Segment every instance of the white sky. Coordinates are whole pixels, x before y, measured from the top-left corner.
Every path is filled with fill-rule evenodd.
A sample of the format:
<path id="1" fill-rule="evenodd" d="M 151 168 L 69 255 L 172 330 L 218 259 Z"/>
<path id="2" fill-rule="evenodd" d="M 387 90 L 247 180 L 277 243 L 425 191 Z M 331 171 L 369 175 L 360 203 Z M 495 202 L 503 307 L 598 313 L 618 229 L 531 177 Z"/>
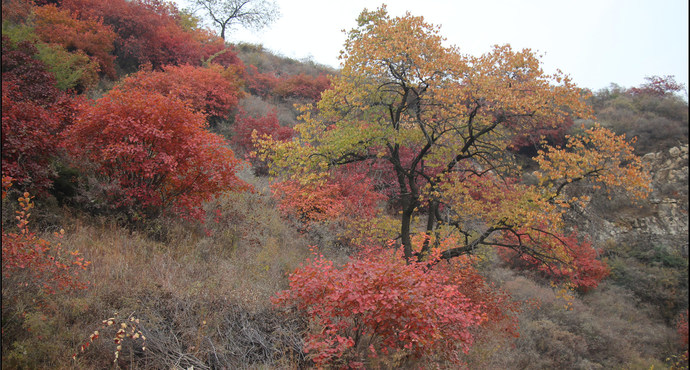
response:
<path id="1" fill-rule="evenodd" d="M 626 87 L 637 86 L 645 82 L 644 77 L 654 75 L 675 75 L 676 81 L 688 85 L 688 0 L 462 0 L 391 0 L 387 3 L 390 16 L 400 16 L 409 11 L 416 16 L 423 16 L 427 22 L 441 26 L 441 34 L 464 53 L 476 55 L 489 51 L 492 45 L 508 43 L 515 49 L 530 48 L 544 55 L 542 60 L 545 71 L 550 74 L 558 68 L 570 75 L 579 86 L 597 90 L 613 83 Z M 231 42 L 242 41 L 259 44 L 281 55 L 296 59 L 311 59 L 318 63 L 338 68 L 339 62 L 337 58 L 345 40 L 343 29 L 349 30 L 356 26 L 356 18 L 365 7 L 372 11 L 382 5 L 381 1 L 359 0 L 275 0 L 280 8 L 281 16 L 277 22 L 260 31 L 233 30 L 226 37 Z M 186 0 L 176 0 L 183 8 Z"/>

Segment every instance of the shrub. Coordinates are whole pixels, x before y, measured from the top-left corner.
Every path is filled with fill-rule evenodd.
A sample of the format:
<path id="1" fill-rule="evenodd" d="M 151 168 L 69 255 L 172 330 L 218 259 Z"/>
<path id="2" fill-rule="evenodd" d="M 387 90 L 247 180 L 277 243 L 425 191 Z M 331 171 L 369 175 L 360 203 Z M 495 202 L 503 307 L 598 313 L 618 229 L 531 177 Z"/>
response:
<path id="1" fill-rule="evenodd" d="M 54 4 L 34 8 L 35 18 L 35 31 L 41 40 L 47 43 L 59 44 L 69 51 L 81 50 L 96 61 L 100 67 L 101 72 L 111 78 L 115 78 L 114 57 L 111 53 L 116 35 L 110 28 L 99 21 L 93 19 L 79 20 L 68 9 L 59 9 Z"/>
<path id="2" fill-rule="evenodd" d="M 354 172 L 340 171 L 317 182 L 302 183 L 301 179 L 290 179 L 275 183 L 271 185 L 273 194 L 279 201 L 279 208 L 285 215 L 294 216 L 303 222 L 322 221 L 345 219 L 358 219 L 369 220 L 379 212 L 377 204 L 385 198 L 373 190 L 372 182 L 366 175 Z"/>
<path id="3" fill-rule="evenodd" d="M 352 260 L 339 268 L 319 254 L 290 275 L 290 290 L 282 291 L 273 302 L 283 306 L 295 306 L 309 317 L 313 330 L 305 342 L 305 348 L 317 366 L 363 367 L 366 362 L 374 363 L 380 355 L 398 366 L 410 360 L 433 354 L 458 362 L 457 350 L 467 351 L 474 341 L 473 331 L 491 319 L 499 319 L 491 312 L 505 302 L 489 290 L 467 260 L 458 262 L 451 267 L 443 263 L 430 268 L 427 262 L 406 264 L 399 254 L 371 248 L 361 259 Z"/>
<path id="4" fill-rule="evenodd" d="M 626 89 L 614 84 L 609 87 L 596 92 L 590 99 L 598 120 L 604 125 L 619 134 L 624 134 L 629 138 L 637 137 L 637 141 L 632 144 L 638 154 L 662 151 L 679 144 L 688 142 L 688 103 L 676 94 L 682 86 L 678 84 L 671 78 L 652 77 L 647 78 L 648 82 L 638 87 Z"/>
<path id="5" fill-rule="evenodd" d="M 7 233 L 3 229 L 2 238 L 2 260 L 3 294 L 6 286 L 10 286 L 14 289 L 22 289 L 35 292 L 40 291 L 51 294 L 59 290 L 70 290 L 85 289 L 87 285 L 79 278 L 79 272 L 86 269 L 90 262 L 84 260 L 77 251 L 72 252 L 64 250 L 59 242 L 55 245 L 37 236 L 35 232 L 29 230 L 29 218 L 34 204 L 29 193 L 25 192 L 18 200 L 21 210 L 17 212 L 17 226 L 19 231 L 15 233 Z M 9 178 L 3 177 L 3 186 L 8 187 Z M 55 233 L 56 238 L 65 232 L 61 229 L 61 233 Z"/>
<path id="6" fill-rule="evenodd" d="M 205 130 L 206 124 L 203 115 L 190 111 L 184 102 L 176 98 L 138 89 L 121 90 L 114 89 L 90 106 L 84 105 L 74 124 L 65 135 L 65 145 L 83 169 L 90 162 L 94 164 L 95 171 L 103 182 L 117 184 L 117 191 L 109 193 L 112 206 L 123 210 L 134 219 L 144 216 L 154 216 L 166 211 L 181 212 L 187 216 L 201 217 L 203 202 L 226 190 L 245 190 L 249 187 L 235 176 L 240 164 L 222 138 Z"/>
<path id="7" fill-rule="evenodd" d="M 609 267 L 603 262 L 598 259 L 598 251 L 592 247 L 591 243 L 587 241 L 578 241 L 574 233 L 566 237 L 560 237 L 566 247 L 568 255 L 572 260 L 570 266 L 566 267 L 553 267 L 545 266 L 532 256 L 526 255 L 520 255 L 515 251 L 507 249 L 500 249 L 499 254 L 502 258 L 516 268 L 523 270 L 536 270 L 543 276 L 554 282 L 561 283 L 568 282 L 582 291 L 586 291 L 596 288 L 600 282 L 609 275 Z"/>
<path id="8" fill-rule="evenodd" d="M 59 135 L 70 122 L 75 108 L 73 99 L 56 88 L 54 78 L 46 69 L 46 65 L 36 59 L 37 50 L 30 42 L 22 42 L 15 44 L 8 38 L 3 35 L 2 46 L 2 170 L 2 175 L 14 177 L 15 184 L 18 188 L 42 194 L 51 187 L 55 172 L 52 165 L 52 159 L 58 155 L 60 143 Z"/>
<path id="9" fill-rule="evenodd" d="M 56 88 L 54 76 L 47 71 L 46 65 L 37 58 L 38 51 L 33 43 L 28 41 L 14 42 L 8 37 L 3 34 L 2 41 L 2 76 L 3 82 L 7 81 L 15 84 L 24 97 L 25 100 L 29 100 L 36 104 L 44 106 L 55 103 L 63 94 Z"/>
<path id="10" fill-rule="evenodd" d="M 237 105 L 239 100 L 243 95 L 240 89 L 240 80 L 234 69 L 221 67 L 220 65 L 215 64 L 208 67 L 202 67 L 187 65 L 162 67 L 162 71 L 143 70 L 124 79 L 116 88 L 126 91 L 136 89 L 159 93 L 166 96 L 177 98 L 188 103 L 193 111 L 203 113 L 212 125 L 227 118 L 230 113 Z"/>
<path id="11" fill-rule="evenodd" d="M 197 65 L 225 48 L 223 41 L 203 30 L 188 30 L 180 26 L 180 13 L 173 3 L 156 0 L 127 1 L 123 0 L 62 0 L 62 6 L 74 12 L 79 12 L 79 18 L 86 20 L 102 19 L 104 24 L 109 25 L 117 35 L 114 52 L 120 67 L 127 71 L 135 71 L 139 66 L 150 63 L 155 70 L 165 65 L 190 64 Z M 228 51 L 214 59 L 215 62 L 224 65 L 235 64 L 243 69 L 240 61 L 232 50 Z"/>
<path id="12" fill-rule="evenodd" d="M 33 5 L 34 5 L 32 0 L 7 0 L 2 2 L 2 19 L 3 21 L 7 20 L 15 23 L 19 23 L 24 21 L 28 18 L 31 13 Z"/>
<path id="13" fill-rule="evenodd" d="M 255 174 L 267 174 L 268 168 L 266 162 L 261 160 L 251 153 L 255 150 L 253 138 L 255 136 L 261 137 L 270 136 L 275 140 L 282 141 L 290 140 L 293 136 L 294 132 L 290 127 L 280 126 L 275 108 L 263 117 L 252 117 L 241 107 L 240 107 L 235 118 L 234 130 L 231 142 L 238 153 L 251 161 Z"/>
<path id="14" fill-rule="evenodd" d="M 320 98 L 323 91 L 330 88 L 330 80 L 325 74 L 320 74 L 316 77 L 308 75 L 302 73 L 302 74 L 287 76 L 279 79 L 274 89 L 275 94 L 284 99 L 290 98 L 301 99 L 305 99 L 313 101 L 318 101 Z"/>
<path id="15" fill-rule="evenodd" d="M 69 90 L 73 89 L 76 93 L 81 93 L 92 87 L 98 83 L 98 73 L 99 67 L 97 62 L 91 60 L 87 55 L 80 51 L 71 53 L 66 51 L 62 46 L 55 44 L 39 44 L 37 47 L 39 51 L 38 58 L 46 64 L 49 70 L 55 77 L 57 87 L 62 90 Z"/>
<path id="16" fill-rule="evenodd" d="M 270 95 L 278 84 L 278 79 L 274 73 L 260 73 L 256 67 L 250 64 L 247 71 L 247 87 L 250 93 L 264 98 Z"/>

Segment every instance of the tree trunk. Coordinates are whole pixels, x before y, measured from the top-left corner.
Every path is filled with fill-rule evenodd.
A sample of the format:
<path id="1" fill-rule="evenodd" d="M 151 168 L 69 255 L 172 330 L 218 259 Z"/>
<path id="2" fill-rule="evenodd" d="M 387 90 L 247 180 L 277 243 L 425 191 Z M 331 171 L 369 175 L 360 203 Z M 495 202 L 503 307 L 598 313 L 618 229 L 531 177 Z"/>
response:
<path id="1" fill-rule="evenodd" d="M 436 200 L 432 200 L 429 204 L 428 209 L 428 213 L 426 231 L 426 238 L 423 243 L 422 248 L 417 260 L 421 261 L 425 258 L 428 253 L 430 249 L 430 239 L 437 223 L 436 214 L 440 203 Z"/>
<path id="2" fill-rule="evenodd" d="M 409 263 L 413 256 L 413 252 L 411 238 L 410 234 L 411 230 L 411 226 L 412 216 L 414 209 L 414 205 L 408 200 L 403 202 L 403 211 L 401 219 L 401 236 L 403 247 L 405 260 Z"/>

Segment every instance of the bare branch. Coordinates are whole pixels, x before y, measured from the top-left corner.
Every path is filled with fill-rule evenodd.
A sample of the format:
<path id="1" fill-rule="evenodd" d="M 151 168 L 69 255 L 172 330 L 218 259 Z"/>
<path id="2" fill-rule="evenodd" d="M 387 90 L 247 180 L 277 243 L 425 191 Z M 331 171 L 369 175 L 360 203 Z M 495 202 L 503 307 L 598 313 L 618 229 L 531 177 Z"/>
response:
<path id="1" fill-rule="evenodd" d="M 240 25 L 246 28 L 260 29 L 267 26 L 276 20 L 280 14 L 277 6 L 273 0 L 194 0 L 193 3 L 197 9 L 204 9 L 210 18 L 211 22 L 220 29 L 220 37 L 225 40 L 226 32 L 235 25 Z"/>

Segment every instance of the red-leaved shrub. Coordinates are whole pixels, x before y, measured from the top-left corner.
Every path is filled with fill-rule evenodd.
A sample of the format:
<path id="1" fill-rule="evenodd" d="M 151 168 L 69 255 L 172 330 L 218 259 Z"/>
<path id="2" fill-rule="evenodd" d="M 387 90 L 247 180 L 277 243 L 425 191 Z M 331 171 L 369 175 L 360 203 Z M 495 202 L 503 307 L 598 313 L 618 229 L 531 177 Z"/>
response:
<path id="1" fill-rule="evenodd" d="M 79 164 L 93 163 L 97 174 L 105 182 L 116 185 L 119 190 L 112 195 L 110 202 L 116 207 L 128 208 L 139 214 L 153 216 L 163 211 L 170 210 L 201 218 L 203 202 L 227 190 L 245 190 L 249 186 L 235 176 L 240 164 L 223 138 L 206 130 L 206 123 L 203 115 L 190 110 L 182 100 L 155 92 L 138 89 L 120 90 L 115 88 L 92 105 L 84 105 L 74 124 L 64 136 L 66 145 Z"/>
<path id="2" fill-rule="evenodd" d="M 213 64 L 208 67 L 203 67 L 187 65 L 173 66 L 164 66 L 161 71 L 143 70 L 124 79 L 116 88 L 126 91 L 136 89 L 154 92 L 179 99 L 189 104 L 190 108 L 205 115 L 211 124 L 227 118 L 229 114 L 237 105 L 243 94 L 240 88 L 240 78 L 232 68 L 225 69 L 219 65 Z"/>
<path id="3" fill-rule="evenodd" d="M 567 282 L 571 283 L 580 290 L 585 291 L 596 288 L 601 281 L 609 275 L 609 268 L 607 264 L 597 259 L 598 255 L 597 250 L 593 248 L 592 244 L 585 240 L 580 242 L 575 233 L 565 236 L 559 236 L 558 240 L 570 260 L 567 264 L 545 266 L 543 262 L 539 261 L 534 257 L 526 254 L 519 254 L 515 250 L 502 248 L 498 250 L 501 257 L 518 269 L 531 270 L 535 270 L 551 280 L 558 283 Z"/>
<path id="4" fill-rule="evenodd" d="M 103 23 L 110 26 L 117 35 L 114 52 L 120 67 L 127 71 L 136 70 L 139 66 L 149 63 L 156 69 L 166 65 L 190 64 L 198 65 L 226 47 L 220 38 L 200 29 L 188 30 L 179 25 L 180 13 L 173 3 L 159 0 L 62 0 L 62 7 L 78 13 L 80 19 L 102 19 Z M 243 70 L 243 65 L 232 49 L 214 59 L 216 63 L 226 66 L 234 64 Z"/>
<path id="5" fill-rule="evenodd" d="M 330 80 L 326 75 L 321 74 L 316 77 L 304 74 L 299 74 L 284 77 L 279 79 L 274 89 L 275 94 L 283 98 L 289 98 L 306 99 L 314 101 L 319 101 L 322 92 L 330 87 Z"/>
<path id="6" fill-rule="evenodd" d="M 30 42 L 22 42 L 15 45 L 4 35 L 2 41 L 2 175 L 14 178 L 15 185 L 21 189 L 40 194 L 51 187 L 54 171 L 51 165 L 53 157 L 57 155 L 60 142 L 59 135 L 71 121 L 74 112 L 73 99 L 55 87 L 55 79 L 46 69 L 45 65 L 35 58 L 37 50 Z"/>
<path id="7" fill-rule="evenodd" d="M 491 307 L 503 304 L 502 298 L 492 294 L 470 263 L 463 258 L 450 263 L 440 263 L 431 268 L 432 261 L 406 264 L 400 254 L 392 250 L 372 249 L 360 259 L 355 259 L 339 268 L 321 255 L 317 255 L 290 275 L 290 289 L 282 292 L 274 299 L 274 303 L 283 306 L 295 306 L 309 317 L 314 329 L 306 339 L 305 348 L 317 366 L 327 366 L 360 368 L 377 357 L 397 354 L 403 357 L 418 358 L 424 355 L 434 355 L 458 362 L 457 350 L 467 351 L 474 341 L 474 331 L 491 318 Z"/>
<path id="8" fill-rule="evenodd" d="M 238 108 L 235 123 L 232 139 L 233 146 L 237 149 L 237 153 L 246 157 L 250 157 L 255 148 L 252 135 L 263 137 L 266 135 L 270 136 L 275 140 L 284 141 L 292 139 L 295 133 L 290 127 L 280 125 L 275 108 L 262 117 L 253 117 L 246 112 L 242 107 Z M 252 165 L 261 166 L 263 169 L 266 165 L 257 160 L 252 162 Z"/>

